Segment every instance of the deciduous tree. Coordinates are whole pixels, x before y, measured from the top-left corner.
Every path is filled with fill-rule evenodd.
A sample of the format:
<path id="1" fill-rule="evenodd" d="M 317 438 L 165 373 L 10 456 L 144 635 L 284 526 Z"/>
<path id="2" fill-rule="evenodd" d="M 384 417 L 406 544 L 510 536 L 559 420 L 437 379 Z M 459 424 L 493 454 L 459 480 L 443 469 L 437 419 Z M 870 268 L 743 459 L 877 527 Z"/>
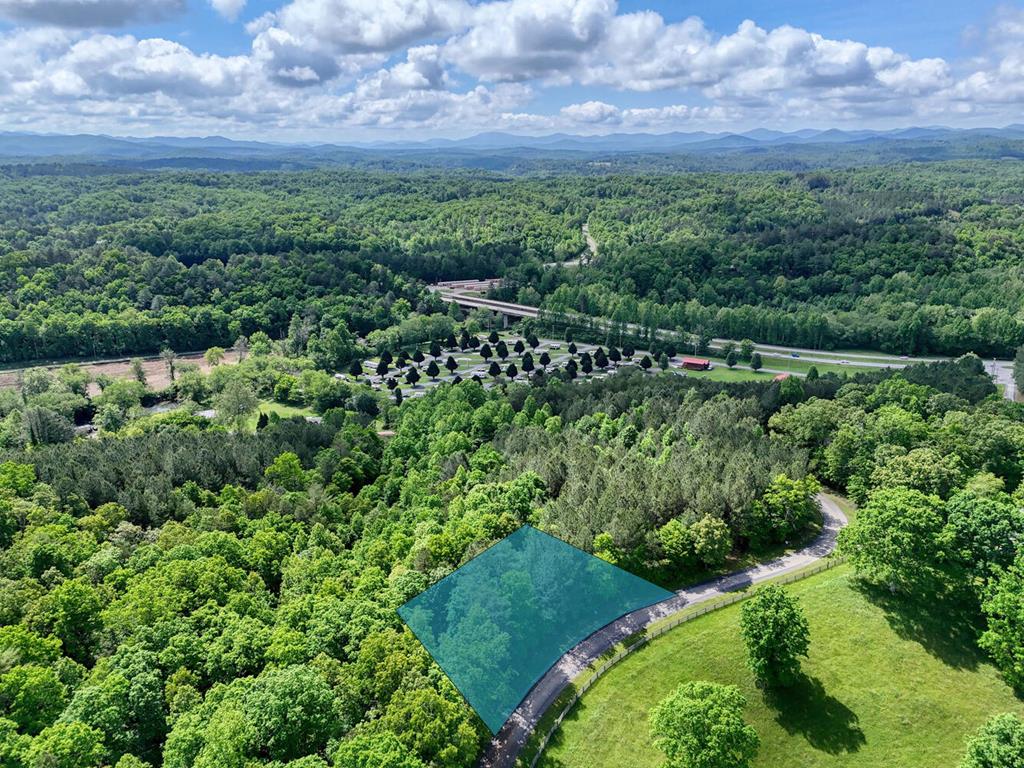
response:
<path id="1" fill-rule="evenodd" d="M 760 741 L 756 731 L 744 721 L 743 714 L 746 700 L 737 687 L 708 682 L 698 681 L 683 684 L 652 709 L 650 716 L 650 730 L 656 746 L 666 754 L 666 768 L 747 768 L 757 753 Z"/>
<path id="2" fill-rule="evenodd" d="M 860 575 L 869 580 L 886 585 L 894 591 L 933 587 L 940 577 L 940 562 L 942 554 L 941 536 L 943 527 L 942 502 L 938 497 L 907 488 L 878 489 L 866 504 L 859 509 L 855 521 L 839 533 L 839 550 L 849 558 Z"/>
<path id="3" fill-rule="evenodd" d="M 768 687 L 785 687 L 793 684 L 800 678 L 800 656 L 806 657 L 809 649 L 809 629 L 807 621 L 796 600 L 790 596 L 779 586 L 770 585 L 760 589 L 755 596 L 744 602 L 741 611 L 741 632 L 747 647 L 749 666 L 759 684 Z"/>
<path id="4" fill-rule="evenodd" d="M 1012 713 L 1003 713 L 992 718 L 973 735 L 967 743 L 966 754 L 960 764 L 960 768 L 1018 768 L 1024 765 L 1024 722 L 1019 715 Z"/>

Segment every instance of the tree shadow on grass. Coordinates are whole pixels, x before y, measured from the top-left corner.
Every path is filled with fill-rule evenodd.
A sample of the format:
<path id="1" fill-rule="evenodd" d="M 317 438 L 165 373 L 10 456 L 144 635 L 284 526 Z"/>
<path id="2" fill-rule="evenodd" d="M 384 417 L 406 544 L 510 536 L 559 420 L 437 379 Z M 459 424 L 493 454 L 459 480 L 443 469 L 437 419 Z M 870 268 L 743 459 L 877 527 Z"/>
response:
<path id="1" fill-rule="evenodd" d="M 854 587 L 874 605 L 882 610 L 892 630 L 902 639 L 915 641 L 930 654 L 951 667 L 972 670 L 985 660 L 977 642 L 981 631 L 980 618 L 976 605 L 962 596 L 936 593 L 923 596 L 894 593 L 887 587 L 854 580 Z"/>
<path id="2" fill-rule="evenodd" d="M 851 709 L 834 697 L 829 695 L 819 679 L 801 675 L 800 679 L 790 687 L 765 691 L 764 698 L 767 705 L 776 711 L 776 721 L 791 735 L 800 734 L 815 749 L 834 755 L 858 751 L 866 742 L 858 717 Z"/>

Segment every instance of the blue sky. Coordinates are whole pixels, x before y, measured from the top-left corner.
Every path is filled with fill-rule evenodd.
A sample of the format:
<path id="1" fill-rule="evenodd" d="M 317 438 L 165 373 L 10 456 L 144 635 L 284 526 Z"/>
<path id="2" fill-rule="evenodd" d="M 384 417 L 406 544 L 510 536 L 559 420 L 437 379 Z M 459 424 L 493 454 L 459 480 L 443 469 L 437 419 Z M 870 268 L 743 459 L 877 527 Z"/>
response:
<path id="1" fill-rule="evenodd" d="M 712 28 L 722 31 L 735 29 L 742 21 L 749 18 L 768 28 L 786 24 L 802 27 L 836 39 L 848 38 L 874 45 L 885 45 L 917 57 L 933 56 L 956 57 L 963 52 L 962 33 L 966 26 L 982 24 L 995 8 L 995 3 L 952 2 L 948 0 L 859 0 L 852 2 L 793 0 L 786 2 L 744 2 L 740 0 L 718 0 L 717 2 L 647 3 L 637 2 L 621 3 L 619 7 L 640 10 L 646 5 L 675 20 L 691 15 L 701 16 Z"/>
<path id="2" fill-rule="evenodd" d="M 464 135 L 494 129 L 525 133 L 696 130 L 741 130 L 756 127 L 898 127 L 923 124 L 1000 125 L 1024 120 L 1024 7 L 1022 3 L 868 0 L 857 2 L 661 2 L 653 0 L 251 0 L 0 0 L 0 130 L 98 131 L 133 135 L 218 133 L 252 138 L 330 140 Z"/>

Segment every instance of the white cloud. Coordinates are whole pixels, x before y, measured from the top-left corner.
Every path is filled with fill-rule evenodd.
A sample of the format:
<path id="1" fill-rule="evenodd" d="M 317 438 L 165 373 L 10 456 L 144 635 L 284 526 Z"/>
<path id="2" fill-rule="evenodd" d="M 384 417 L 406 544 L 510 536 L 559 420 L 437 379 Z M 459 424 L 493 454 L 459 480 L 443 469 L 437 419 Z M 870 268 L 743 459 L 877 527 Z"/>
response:
<path id="1" fill-rule="evenodd" d="M 683 127 L 698 122 L 725 124 L 728 120 L 742 117 L 741 113 L 718 107 L 692 106 L 679 104 L 653 108 L 631 108 L 625 109 L 600 101 L 591 101 L 562 107 L 559 115 L 566 120 L 570 126 L 578 126 L 585 129 L 600 126 L 616 126 L 626 129 L 639 130 L 643 129 L 660 130 Z"/>
<path id="2" fill-rule="evenodd" d="M 447 88 L 450 83 L 450 78 L 441 60 L 439 47 L 434 45 L 409 48 L 406 61 L 399 63 L 388 69 L 383 69 L 360 82 L 356 90 L 356 95 L 362 98 L 372 99 L 393 97 L 412 91 L 429 91 Z"/>
<path id="3" fill-rule="evenodd" d="M 480 5 L 476 8 L 468 31 L 449 42 L 446 53 L 462 70 L 486 80 L 497 81 L 516 81 L 563 76 L 575 69 L 581 59 L 602 41 L 616 10 L 615 0 L 503 0 Z"/>
<path id="4" fill-rule="evenodd" d="M 305 86 L 322 83 L 383 63 L 390 54 L 422 39 L 447 34 L 462 24 L 470 8 L 463 0 L 293 0 L 277 12 L 265 15 L 248 26 L 250 32 L 256 35 L 253 46 L 255 54 L 276 81 L 284 85 Z"/>
<path id="5" fill-rule="evenodd" d="M 185 9 L 185 0 L 0 0 L 0 17 L 19 23 L 32 23 L 74 28 L 105 27 L 118 27 L 133 23 L 158 21 L 180 14 Z"/>
<path id="6" fill-rule="evenodd" d="M 52 130 L 160 131 L 255 131 L 273 135 L 318 133 L 327 138 L 342 138 L 347 130 L 421 129 L 440 133 L 495 129 L 530 130 L 662 130 L 761 125 L 907 124 L 916 120 L 948 122 L 948 118 L 992 122 L 1016 120 L 1024 99 L 1024 10 L 1003 9 L 976 38 L 985 43 L 978 58 L 956 62 L 910 56 L 890 48 L 831 38 L 789 25 L 767 30 L 748 20 L 727 34 L 717 34 L 696 17 L 669 24 L 656 12 L 619 13 L 614 0 L 404 0 L 295 0 L 246 24 L 253 45 L 247 55 L 221 56 L 194 50 L 179 42 L 66 28 L 174 13 L 185 0 L 147 0 L 148 5 L 117 0 L 92 0 L 63 18 L 65 28 L 29 27 L 0 33 L 0 124 Z M 72 0 L 0 0 L 0 13 L 31 13 L 39 22 L 62 13 Z M 566 86 L 571 97 L 540 110 L 535 99 L 555 85 Z M 638 93 L 654 107 L 617 107 L 614 91 Z M 208 0 L 227 19 L 241 13 L 246 0 Z"/>
<path id="7" fill-rule="evenodd" d="M 69 84 L 77 84 L 78 93 L 73 95 L 118 97 L 159 93 L 169 97 L 208 99 L 241 94 L 252 69 L 248 58 L 198 55 L 179 43 L 161 39 L 138 40 L 131 36 L 95 35 L 74 43 L 64 54 L 49 61 L 44 68 L 45 76 L 37 84 L 44 91 L 48 84 L 61 83 L 66 96 Z"/>
<path id="8" fill-rule="evenodd" d="M 897 65 L 885 68 L 875 74 L 879 82 L 897 94 L 920 95 L 934 92 L 952 83 L 948 65 L 943 59 L 931 58 L 914 61 L 901 61 Z"/>
<path id="9" fill-rule="evenodd" d="M 599 101 L 589 101 L 584 103 L 569 105 L 561 109 L 561 115 L 574 123 L 595 124 L 614 124 L 621 121 L 621 111 L 618 107 Z"/>
<path id="10" fill-rule="evenodd" d="M 412 90 L 381 98 L 366 98 L 359 88 L 338 100 L 335 106 L 326 105 L 320 119 L 341 119 L 347 124 L 365 128 L 450 129 L 454 126 L 479 130 L 504 124 L 507 118 L 528 101 L 532 94 L 528 87 L 516 84 L 502 84 L 491 88 L 479 85 L 466 92 L 456 92 L 445 90 Z"/>
<path id="11" fill-rule="evenodd" d="M 789 25 L 766 31 L 751 21 L 744 21 L 734 33 L 716 37 L 699 19 L 691 18 L 676 24 L 665 24 L 658 14 L 642 13 L 619 16 L 614 20 L 602 48 L 581 61 L 581 82 L 639 91 L 698 88 L 717 101 L 767 100 L 779 92 L 835 92 L 839 89 L 889 89 L 896 93 L 923 93 L 940 88 L 948 82 L 948 69 L 941 59 L 912 60 L 887 48 L 873 47 L 855 41 L 830 39 Z"/>
<path id="12" fill-rule="evenodd" d="M 979 103 L 1024 104 L 1024 10 L 1005 6 L 999 10 L 985 37 L 985 55 L 977 62 L 975 70 L 953 87 L 953 93 L 961 108 L 970 109 Z"/>
<path id="13" fill-rule="evenodd" d="M 228 20 L 235 21 L 246 4 L 246 0 L 210 0 L 211 6 L 221 15 Z"/>
<path id="14" fill-rule="evenodd" d="M 448 33 L 461 23 L 469 9 L 468 5 L 460 0 L 294 0 L 275 14 L 276 26 L 303 39 L 330 46 L 343 53 L 374 53 L 391 52 L 425 38 Z"/>
<path id="15" fill-rule="evenodd" d="M 348 56 L 341 56 L 319 46 L 313 45 L 285 30 L 272 26 L 257 34 L 252 45 L 253 59 L 260 64 L 269 77 L 279 85 L 301 87 L 323 85 L 344 74 L 351 76 L 367 67 L 382 64 L 386 57 L 378 54 L 363 54 Z"/>

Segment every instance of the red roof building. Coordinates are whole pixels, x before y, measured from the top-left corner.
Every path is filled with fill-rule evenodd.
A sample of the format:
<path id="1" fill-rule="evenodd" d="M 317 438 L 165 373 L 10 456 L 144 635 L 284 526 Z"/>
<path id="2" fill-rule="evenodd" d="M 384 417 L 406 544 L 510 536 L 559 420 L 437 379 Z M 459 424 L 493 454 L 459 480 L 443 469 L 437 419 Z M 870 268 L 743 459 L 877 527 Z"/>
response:
<path id="1" fill-rule="evenodd" d="M 682 367 L 691 370 L 709 370 L 711 367 L 711 361 L 703 358 L 687 357 L 682 359 Z"/>

